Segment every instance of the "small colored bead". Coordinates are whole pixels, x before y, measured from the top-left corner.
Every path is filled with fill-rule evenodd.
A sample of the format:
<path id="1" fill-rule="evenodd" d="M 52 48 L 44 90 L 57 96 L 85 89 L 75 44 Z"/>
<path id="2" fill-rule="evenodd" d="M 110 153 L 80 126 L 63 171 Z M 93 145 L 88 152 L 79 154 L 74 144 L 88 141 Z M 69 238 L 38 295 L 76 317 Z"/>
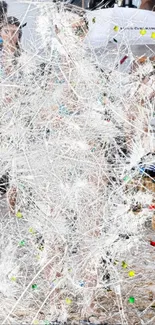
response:
<path id="1" fill-rule="evenodd" d="M 130 296 L 128 301 L 130 302 L 128 303 L 134 303 L 135 302 L 135 298 L 131 296 L 131 298 Z"/>
<path id="2" fill-rule="evenodd" d="M 134 277 L 135 276 L 135 272 L 131 270 L 131 271 L 128 272 L 129 277 Z"/>
<path id="3" fill-rule="evenodd" d="M 124 261 L 122 261 L 122 266 L 123 268 L 127 268 L 128 266 L 128 264 Z"/>
<path id="4" fill-rule="evenodd" d="M 150 241 L 150 245 L 153 246 L 155 246 L 155 242 L 154 241 Z"/>

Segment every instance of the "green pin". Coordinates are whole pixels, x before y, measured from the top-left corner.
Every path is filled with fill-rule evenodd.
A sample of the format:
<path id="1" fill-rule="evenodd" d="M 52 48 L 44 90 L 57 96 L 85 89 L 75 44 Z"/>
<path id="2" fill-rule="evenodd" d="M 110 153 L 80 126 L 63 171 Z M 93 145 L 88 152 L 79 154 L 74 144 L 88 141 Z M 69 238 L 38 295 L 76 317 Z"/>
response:
<path id="1" fill-rule="evenodd" d="M 37 284 L 33 284 L 32 287 L 32 289 L 37 289 L 38 288 Z"/>
<path id="2" fill-rule="evenodd" d="M 135 302 L 135 298 L 131 296 L 131 298 L 130 296 L 128 302 L 132 304 Z"/>
<path id="3" fill-rule="evenodd" d="M 125 181 L 129 181 L 130 179 L 130 177 L 128 176 L 126 176 L 122 179 Z"/>
<path id="4" fill-rule="evenodd" d="M 25 240 L 23 240 L 19 242 L 20 247 L 21 246 L 25 246 Z"/>

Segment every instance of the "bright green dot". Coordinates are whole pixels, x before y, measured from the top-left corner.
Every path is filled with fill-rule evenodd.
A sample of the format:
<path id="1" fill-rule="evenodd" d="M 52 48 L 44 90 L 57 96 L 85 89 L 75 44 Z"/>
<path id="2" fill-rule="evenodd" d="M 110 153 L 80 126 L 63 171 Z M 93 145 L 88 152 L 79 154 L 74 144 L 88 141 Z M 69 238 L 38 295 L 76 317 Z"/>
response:
<path id="1" fill-rule="evenodd" d="M 155 39 L 155 32 L 153 32 L 152 31 L 151 38 Z"/>
<path id="2" fill-rule="evenodd" d="M 129 181 L 130 179 L 130 177 L 128 176 L 126 176 L 122 179 L 125 181 Z"/>
<path id="3" fill-rule="evenodd" d="M 118 32 L 119 30 L 119 26 L 114 26 L 113 30 L 114 28 L 114 31 Z"/>
<path id="4" fill-rule="evenodd" d="M 19 210 L 16 214 L 16 217 L 21 218 L 22 218 L 22 214 Z"/>
<path id="5" fill-rule="evenodd" d="M 32 289 L 37 289 L 38 288 L 37 284 L 33 284 L 32 287 Z"/>
<path id="6" fill-rule="evenodd" d="M 140 34 L 143 36 L 148 32 L 144 29 L 142 29 L 141 31 L 140 29 Z"/>
<path id="7" fill-rule="evenodd" d="M 25 245 L 25 241 L 23 240 L 19 242 L 20 247 L 21 246 L 24 246 Z"/>
<path id="8" fill-rule="evenodd" d="M 131 296 L 131 298 L 130 296 L 128 302 L 133 304 L 135 302 L 135 298 Z"/>

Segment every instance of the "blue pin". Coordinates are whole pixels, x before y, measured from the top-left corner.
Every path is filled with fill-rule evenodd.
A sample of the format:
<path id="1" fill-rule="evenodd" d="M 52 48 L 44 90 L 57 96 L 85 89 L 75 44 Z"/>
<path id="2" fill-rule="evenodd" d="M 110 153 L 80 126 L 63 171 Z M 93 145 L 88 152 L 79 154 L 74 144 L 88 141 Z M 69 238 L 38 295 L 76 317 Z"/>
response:
<path id="1" fill-rule="evenodd" d="M 3 45 L 3 40 L 0 36 L 0 51 L 2 49 Z"/>
<path id="2" fill-rule="evenodd" d="M 144 174 L 145 173 L 145 169 L 146 168 L 143 167 L 139 168 L 139 170 L 140 174 Z"/>

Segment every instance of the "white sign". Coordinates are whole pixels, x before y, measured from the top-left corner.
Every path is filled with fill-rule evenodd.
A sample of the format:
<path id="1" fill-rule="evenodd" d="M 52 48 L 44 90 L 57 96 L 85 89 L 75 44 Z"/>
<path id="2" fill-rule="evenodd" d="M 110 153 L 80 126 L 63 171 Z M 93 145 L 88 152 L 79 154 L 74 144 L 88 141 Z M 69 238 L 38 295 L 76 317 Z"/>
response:
<path id="1" fill-rule="evenodd" d="M 150 11 L 131 8 L 123 8 L 115 6 L 114 8 L 103 9 L 87 12 L 87 17 L 89 25 L 89 31 L 85 39 L 86 44 L 95 48 L 102 47 L 106 47 L 109 42 L 113 43 L 117 43 L 134 45 L 155 44 L 155 12 Z"/>

